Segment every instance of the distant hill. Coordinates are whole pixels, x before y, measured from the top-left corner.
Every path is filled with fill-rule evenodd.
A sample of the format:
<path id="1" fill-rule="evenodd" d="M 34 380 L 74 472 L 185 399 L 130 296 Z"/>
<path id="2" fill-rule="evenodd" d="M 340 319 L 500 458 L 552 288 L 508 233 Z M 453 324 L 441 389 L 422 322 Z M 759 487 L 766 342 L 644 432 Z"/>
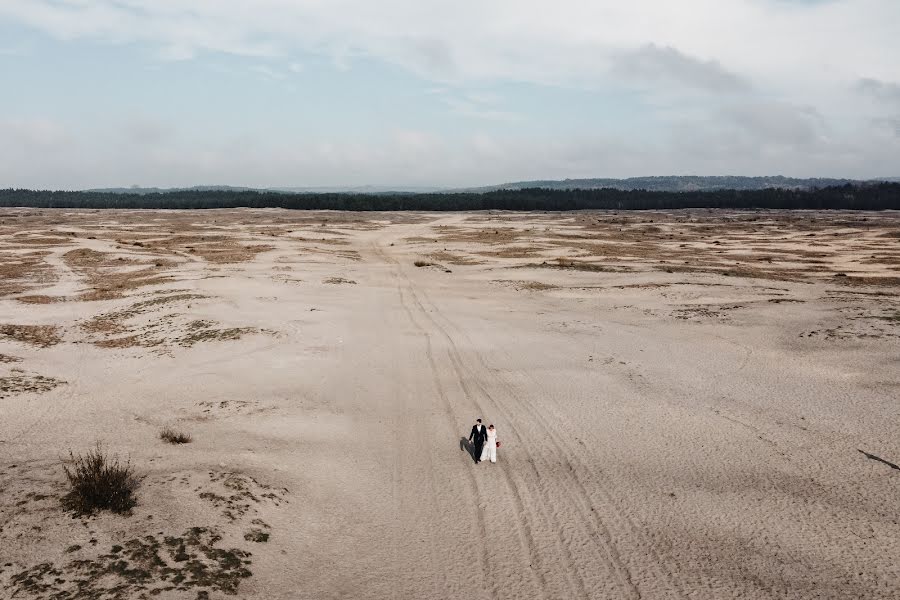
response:
<path id="1" fill-rule="evenodd" d="M 263 191 L 270 191 L 290 193 L 309 193 L 313 194 L 324 193 L 376 194 L 405 193 L 415 194 L 416 193 L 433 193 L 443 191 L 444 188 L 436 187 L 414 186 L 384 186 L 364 185 L 362 186 L 329 186 L 307 187 L 283 187 L 267 188 Z"/>
<path id="2" fill-rule="evenodd" d="M 486 192 L 500 190 L 511 190 L 537 188 L 559 190 L 586 189 L 614 189 L 626 191 L 635 190 L 674 192 L 780 189 L 806 190 L 852 184 L 860 184 L 881 181 L 900 181 L 900 178 L 884 178 L 864 181 L 860 180 L 829 178 L 814 178 L 804 179 L 779 176 L 749 177 L 741 176 L 651 176 L 622 179 L 604 178 L 552 180 L 540 180 L 513 182 L 490 186 L 452 190 L 460 192 Z"/>
<path id="3" fill-rule="evenodd" d="M 218 191 L 233 192 L 255 191 L 260 192 L 274 192 L 294 194 L 310 194 L 333 193 L 361 194 L 410 193 L 428 193 L 441 192 L 443 188 L 434 187 L 398 186 L 374 186 L 370 185 L 358 186 L 329 186 L 307 187 L 274 187 L 260 188 L 219 185 L 206 185 L 202 186 L 164 188 L 154 187 L 142 187 L 138 186 L 126 187 L 99 188 L 82 190 L 86 192 L 145 195 L 150 194 L 165 194 L 175 192 L 195 191 L 202 192 L 214 192 Z"/>
<path id="4" fill-rule="evenodd" d="M 219 185 L 207 185 L 205 186 L 179 187 L 171 188 L 147 187 L 134 186 L 128 187 L 99 188 L 83 190 L 85 192 L 144 195 L 151 194 L 164 194 L 174 192 L 194 191 L 203 192 L 226 191 L 234 192 L 247 191 L 261 191 L 256 188 Z"/>
<path id="5" fill-rule="evenodd" d="M 489 186 L 462 188 L 449 188 L 418 186 L 322 186 L 257 188 L 219 185 L 168 188 L 148 187 L 106 188 L 83 190 L 88 192 L 143 195 L 152 194 L 166 194 L 174 192 L 270 192 L 290 194 L 374 194 L 485 193 L 494 191 L 531 189 L 566 190 L 580 189 L 585 190 L 612 189 L 627 191 L 639 190 L 669 192 L 687 192 L 733 190 L 745 191 L 771 189 L 802 190 L 819 189 L 849 184 L 860 185 L 882 182 L 900 182 L 900 177 L 890 177 L 867 180 L 832 178 L 811 178 L 805 179 L 780 176 L 747 177 L 743 176 L 649 176 L 622 179 L 602 178 L 518 181 Z"/>

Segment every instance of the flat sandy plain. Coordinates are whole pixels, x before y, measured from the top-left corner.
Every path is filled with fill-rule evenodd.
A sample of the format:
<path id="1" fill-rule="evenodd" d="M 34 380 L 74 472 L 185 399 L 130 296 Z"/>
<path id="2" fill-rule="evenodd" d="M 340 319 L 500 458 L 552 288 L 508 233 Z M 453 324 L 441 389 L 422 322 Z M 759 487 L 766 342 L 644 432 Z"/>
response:
<path id="1" fill-rule="evenodd" d="M 346 213 L 267 210 L 191 211 L 0 210 L 0 598 L 330 598 L 425 599 L 900 598 L 900 368 L 900 213 L 674 211 L 617 213 Z M 59 506 L 66 489 L 62 460 L 97 443 L 132 463 L 141 481 L 133 514 L 73 518 Z M 462 440 L 478 416 L 497 426 L 502 443 L 497 464 L 474 464 Z M 192 434 L 192 444 L 168 445 L 157 436 L 167 424 Z"/>

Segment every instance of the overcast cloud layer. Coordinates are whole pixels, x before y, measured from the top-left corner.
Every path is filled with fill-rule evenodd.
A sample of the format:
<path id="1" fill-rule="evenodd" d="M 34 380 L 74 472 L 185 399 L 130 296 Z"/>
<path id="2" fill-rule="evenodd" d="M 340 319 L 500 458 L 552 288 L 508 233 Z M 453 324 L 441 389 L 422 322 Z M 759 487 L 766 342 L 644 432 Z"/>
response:
<path id="1" fill-rule="evenodd" d="M 667 174 L 721 174 L 872 177 L 900 175 L 900 6 L 896 0 L 705 0 L 581 1 L 271 0 L 0 0 L 0 67 L 5 89 L 0 105 L 0 186 L 72 188 L 136 184 L 168 186 L 216 183 L 261 186 L 350 185 L 475 185 L 520 179 Z"/>

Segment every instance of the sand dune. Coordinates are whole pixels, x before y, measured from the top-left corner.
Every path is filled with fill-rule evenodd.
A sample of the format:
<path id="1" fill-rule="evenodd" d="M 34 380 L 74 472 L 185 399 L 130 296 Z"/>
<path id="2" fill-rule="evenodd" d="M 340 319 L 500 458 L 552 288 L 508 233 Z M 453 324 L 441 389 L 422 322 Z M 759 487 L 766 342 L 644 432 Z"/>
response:
<path id="1" fill-rule="evenodd" d="M 370 214 L 257 210 L 209 211 L 3 211 L 0 218 L 0 598 L 483 598 L 487 599 L 900 598 L 900 468 L 897 410 L 900 393 L 900 214 L 785 212 Z M 133 514 L 72 518 L 59 504 L 66 489 L 61 460 L 98 442 L 132 464 L 141 481 Z M 473 464 L 465 438 L 476 416 L 496 425 L 502 442 L 498 464 Z M 191 433 L 191 444 L 168 445 L 157 437 L 165 425 Z"/>

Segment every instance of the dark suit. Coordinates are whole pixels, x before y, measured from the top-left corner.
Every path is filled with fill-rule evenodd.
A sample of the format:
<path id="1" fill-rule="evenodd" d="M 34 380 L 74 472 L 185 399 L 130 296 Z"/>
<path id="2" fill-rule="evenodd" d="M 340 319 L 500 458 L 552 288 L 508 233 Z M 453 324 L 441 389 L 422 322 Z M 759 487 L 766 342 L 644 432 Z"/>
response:
<path id="1" fill-rule="evenodd" d="M 483 446 L 486 440 L 487 434 L 487 428 L 483 425 L 474 425 L 469 436 L 469 441 L 472 441 L 474 446 L 474 458 L 476 463 L 480 461 Z"/>

